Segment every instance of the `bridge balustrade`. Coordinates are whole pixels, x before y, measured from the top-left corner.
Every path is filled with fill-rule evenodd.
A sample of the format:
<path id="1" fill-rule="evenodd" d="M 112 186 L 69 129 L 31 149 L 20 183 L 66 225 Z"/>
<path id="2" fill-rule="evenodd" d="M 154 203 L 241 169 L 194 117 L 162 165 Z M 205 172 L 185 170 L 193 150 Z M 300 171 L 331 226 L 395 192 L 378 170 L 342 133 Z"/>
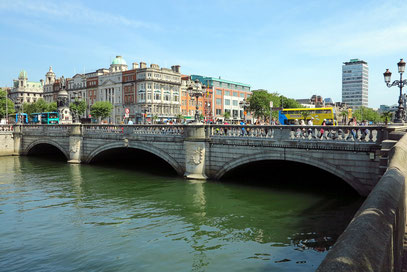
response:
<path id="1" fill-rule="evenodd" d="M 83 125 L 83 129 L 84 135 L 91 135 L 103 133 L 106 134 L 112 134 L 139 135 L 178 135 L 180 136 L 184 134 L 184 125 Z"/>
<path id="2" fill-rule="evenodd" d="M 244 126 L 238 125 L 211 125 L 206 128 L 208 137 L 241 137 L 256 138 L 280 140 L 291 140 L 322 141 L 334 141 L 357 142 L 381 143 L 385 127 L 383 126 L 258 126 L 248 125 Z"/>
<path id="3" fill-rule="evenodd" d="M 0 127 L 0 132 L 12 132 L 13 130 L 14 125 L 13 127 L 13 125 L 5 124 L 1 124 Z"/>

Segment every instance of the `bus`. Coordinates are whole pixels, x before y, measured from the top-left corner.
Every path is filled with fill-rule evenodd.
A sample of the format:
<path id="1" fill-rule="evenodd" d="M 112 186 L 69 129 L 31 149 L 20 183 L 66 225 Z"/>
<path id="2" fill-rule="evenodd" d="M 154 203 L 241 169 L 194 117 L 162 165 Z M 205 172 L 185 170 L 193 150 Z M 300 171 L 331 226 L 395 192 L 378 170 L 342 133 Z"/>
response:
<path id="1" fill-rule="evenodd" d="M 41 123 L 41 113 L 32 113 L 31 116 L 31 123 L 36 124 Z"/>
<path id="2" fill-rule="evenodd" d="M 24 113 L 16 113 L 18 114 L 14 114 L 10 115 L 9 120 L 9 122 L 13 122 L 17 123 L 22 122 L 20 123 L 28 124 L 28 114 Z"/>
<path id="3" fill-rule="evenodd" d="M 326 125 L 335 125 L 334 119 L 336 119 L 335 112 L 333 108 L 297 108 L 295 109 L 284 109 L 279 111 L 279 121 L 281 125 L 293 125 L 296 119 L 299 120 L 304 119 L 303 112 L 308 112 L 308 115 L 304 121 L 306 122 L 312 118 L 313 118 L 313 125 L 321 125 L 324 120 L 326 120 Z"/>
<path id="4" fill-rule="evenodd" d="M 41 123 L 44 124 L 58 124 L 59 122 L 59 116 L 58 112 L 45 112 L 41 114 Z"/>

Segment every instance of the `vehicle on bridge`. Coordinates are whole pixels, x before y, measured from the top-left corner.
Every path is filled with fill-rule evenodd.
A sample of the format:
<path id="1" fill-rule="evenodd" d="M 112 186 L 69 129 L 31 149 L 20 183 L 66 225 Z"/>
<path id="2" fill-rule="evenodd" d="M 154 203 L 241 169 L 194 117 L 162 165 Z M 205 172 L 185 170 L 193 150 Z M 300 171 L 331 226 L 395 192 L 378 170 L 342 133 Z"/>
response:
<path id="1" fill-rule="evenodd" d="M 10 123 L 14 122 L 17 123 L 22 122 L 20 123 L 28 124 L 28 115 L 25 113 L 16 113 L 18 114 L 14 114 L 10 115 L 9 120 Z"/>
<path id="2" fill-rule="evenodd" d="M 41 113 L 32 113 L 31 116 L 31 123 L 36 124 L 42 123 L 41 122 Z"/>
<path id="3" fill-rule="evenodd" d="M 284 109 L 279 111 L 279 120 L 280 124 L 285 125 L 293 125 L 296 120 L 304 119 L 303 112 L 307 112 L 308 114 L 306 118 L 308 120 L 313 118 L 313 125 L 321 125 L 325 119 L 327 125 L 335 125 L 335 112 L 333 108 L 294 108 L 292 109 Z"/>
<path id="4" fill-rule="evenodd" d="M 57 112 L 43 112 L 45 113 L 41 113 L 41 124 L 59 124 L 59 113 Z"/>

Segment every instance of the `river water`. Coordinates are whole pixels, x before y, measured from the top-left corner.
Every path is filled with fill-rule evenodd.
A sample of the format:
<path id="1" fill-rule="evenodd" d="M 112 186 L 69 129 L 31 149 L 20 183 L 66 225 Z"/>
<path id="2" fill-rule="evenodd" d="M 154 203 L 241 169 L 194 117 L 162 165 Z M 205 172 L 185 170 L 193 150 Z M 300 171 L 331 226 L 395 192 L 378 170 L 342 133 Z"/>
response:
<path id="1" fill-rule="evenodd" d="M 346 226 L 362 202 L 360 198 L 305 192 L 296 190 L 255 187 L 219 182 L 208 182 L 188 181 L 181 178 L 95 165 L 70 165 L 64 162 L 54 162 L 34 157 L 0 157 L 0 271 L 169 271 L 315 271 L 329 249 Z"/>

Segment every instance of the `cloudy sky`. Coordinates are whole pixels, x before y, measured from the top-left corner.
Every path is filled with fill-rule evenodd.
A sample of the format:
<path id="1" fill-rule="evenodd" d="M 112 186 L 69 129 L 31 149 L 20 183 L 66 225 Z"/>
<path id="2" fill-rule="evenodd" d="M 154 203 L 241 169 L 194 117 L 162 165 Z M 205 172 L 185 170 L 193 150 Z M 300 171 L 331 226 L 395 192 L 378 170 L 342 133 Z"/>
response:
<path id="1" fill-rule="evenodd" d="M 381 104 L 396 104 L 398 97 L 398 89 L 384 86 L 383 73 L 387 67 L 395 73 L 399 59 L 407 56 L 407 1 L 311 1 L 234 0 L 204 1 L 183 0 L 151 1 L 86 1 L 0 0 L 0 39 L 1 59 L 0 86 L 10 86 L 21 70 L 26 69 L 30 81 L 38 81 L 43 78 L 51 65 L 57 76 L 71 77 L 76 73 L 89 72 L 102 67 L 108 68 L 115 55 L 122 55 L 129 65 L 133 62 L 155 63 L 165 67 L 180 64 L 182 73 L 212 76 L 250 84 L 253 89 L 262 88 L 294 98 L 307 98 L 316 93 L 341 102 L 341 65 L 353 57 L 367 61 L 369 66 L 369 106 L 376 108 Z"/>

